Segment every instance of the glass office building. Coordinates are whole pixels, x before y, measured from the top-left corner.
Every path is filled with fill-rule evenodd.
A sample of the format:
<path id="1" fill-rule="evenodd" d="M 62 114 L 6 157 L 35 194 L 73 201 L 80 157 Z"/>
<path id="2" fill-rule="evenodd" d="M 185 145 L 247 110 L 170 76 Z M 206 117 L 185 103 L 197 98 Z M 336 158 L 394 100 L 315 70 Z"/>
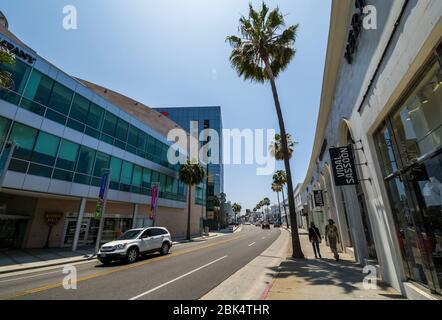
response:
<path id="1" fill-rule="evenodd" d="M 224 176 L 222 158 L 222 131 L 223 127 L 222 123 L 221 110 L 220 106 L 202 106 L 198 107 L 178 107 L 156 108 L 155 110 L 168 117 L 188 132 L 190 132 L 191 121 L 198 121 L 198 132 L 200 132 L 204 129 L 209 128 L 218 132 L 220 138 L 219 147 L 220 152 L 219 153 L 220 158 L 219 164 L 209 164 L 208 166 L 207 209 L 209 212 L 213 211 L 213 205 L 210 200 L 210 196 L 217 195 L 224 192 L 224 185 L 223 178 Z M 209 224 L 211 227 L 215 227 L 213 219 L 209 219 Z"/>
<path id="2" fill-rule="evenodd" d="M 0 45 L 14 54 L 16 62 L 12 65 L 0 65 L 1 69 L 9 73 L 12 80 L 9 87 L 0 89 L 0 152 L 10 142 L 15 142 L 17 146 L 1 182 L 0 205 L 0 249 L 49 246 L 56 247 L 71 244 L 78 216 L 83 217 L 79 243 L 85 245 L 93 243 L 96 236 L 97 224 L 93 217 L 103 170 L 112 169 L 105 224 L 105 241 L 129 228 L 150 225 L 154 222 L 149 206 L 152 185 L 159 184 L 159 205 L 157 223 L 169 228 L 176 237 L 184 236 L 186 227 L 186 202 L 187 187 L 178 180 L 178 165 L 171 165 L 167 160 L 167 153 L 171 143 L 158 128 L 165 127 L 173 128 L 177 125 L 168 119 L 158 120 L 162 115 L 135 101 L 136 106 L 127 106 L 133 100 L 115 93 L 118 99 L 111 100 L 86 82 L 69 76 L 42 58 L 18 39 L 4 25 L 0 27 Z M 63 218 L 52 230 L 46 217 L 55 212 Z M 79 213 L 79 200 L 86 200 L 85 212 Z M 198 216 L 192 229 L 192 233 L 199 233 Z M 137 117 L 130 111 L 137 108 Z"/>

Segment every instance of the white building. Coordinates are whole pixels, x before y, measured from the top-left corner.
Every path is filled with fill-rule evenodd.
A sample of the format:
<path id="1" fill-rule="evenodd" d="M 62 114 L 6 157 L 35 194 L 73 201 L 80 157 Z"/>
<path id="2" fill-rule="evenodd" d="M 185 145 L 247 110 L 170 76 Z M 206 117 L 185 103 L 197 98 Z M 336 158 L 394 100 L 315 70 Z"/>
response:
<path id="1" fill-rule="evenodd" d="M 376 265 L 382 280 L 410 298 L 440 298 L 442 281 L 442 216 L 441 212 L 442 176 L 441 112 L 442 96 L 442 0 L 397 0 L 393 1 L 375 0 L 367 1 L 335 0 L 332 5 L 331 24 L 323 83 L 323 89 L 314 145 L 308 171 L 301 191 L 308 194 L 309 214 L 315 221 L 323 222 L 330 218 L 335 220 L 339 228 L 343 245 L 342 250 L 354 254 L 356 262 Z M 357 185 L 337 186 L 337 177 L 333 173 L 333 160 L 328 153 L 332 147 L 351 146 L 359 181 Z M 371 19 L 376 15 L 375 29 L 366 29 L 368 16 L 354 5 L 361 3 L 367 6 Z M 322 191 L 323 202 L 322 206 L 314 206 L 313 191 Z"/>

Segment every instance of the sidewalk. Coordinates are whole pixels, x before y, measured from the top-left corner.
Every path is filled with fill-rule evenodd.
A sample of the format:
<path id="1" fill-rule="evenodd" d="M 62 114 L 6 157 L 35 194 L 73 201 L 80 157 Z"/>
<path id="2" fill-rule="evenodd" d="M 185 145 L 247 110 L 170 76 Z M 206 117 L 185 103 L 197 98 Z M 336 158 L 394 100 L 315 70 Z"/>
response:
<path id="1" fill-rule="evenodd" d="M 355 263 L 348 254 L 340 254 L 341 261 L 337 262 L 333 259 L 333 255 L 329 247 L 322 243 L 320 248 L 323 259 L 319 260 L 314 258 L 314 253 L 306 231 L 300 230 L 300 237 L 302 249 L 306 259 L 304 260 L 294 260 L 291 256 L 291 246 L 289 246 L 289 253 L 287 258 L 277 269 L 278 273 L 272 285 L 267 294 L 264 298 L 268 300 L 377 300 L 404 299 L 398 292 L 379 281 L 377 283 L 377 289 L 365 290 L 363 284 L 363 279 L 368 275 L 363 273 L 362 267 Z"/>

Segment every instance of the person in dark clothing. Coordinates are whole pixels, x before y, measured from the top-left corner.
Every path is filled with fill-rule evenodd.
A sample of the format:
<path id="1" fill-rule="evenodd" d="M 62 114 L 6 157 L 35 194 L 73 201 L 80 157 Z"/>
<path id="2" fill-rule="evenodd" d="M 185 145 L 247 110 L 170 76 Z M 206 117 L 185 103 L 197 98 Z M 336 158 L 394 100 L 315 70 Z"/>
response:
<path id="1" fill-rule="evenodd" d="M 311 226 L 309 229 L 309 239 L 312 244 L 314 252 L 316 259 L 319 255 L 319 257 L 321 260 L 322 258 L 320 251 L 319 245 L 321 242 L 321 235 L 318 228 L 315 226 L 314 222 L 311 222 Z"/>

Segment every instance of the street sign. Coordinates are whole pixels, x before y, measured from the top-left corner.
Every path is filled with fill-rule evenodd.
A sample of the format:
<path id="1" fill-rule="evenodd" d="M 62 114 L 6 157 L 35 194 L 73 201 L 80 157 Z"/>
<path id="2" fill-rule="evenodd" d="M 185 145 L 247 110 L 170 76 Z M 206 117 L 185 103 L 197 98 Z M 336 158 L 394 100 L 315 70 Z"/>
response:
<path id="1" fill-rule="evenodd" d="M 314 199 L 315 207 L 322 207 L 324 206 L 323 191 L 321 190 L 315 190 L 313 191 L 314 195 Z"/>
<path id="2" fill-rule="evenodd" d="M 334 148 L 330 148 L 329 151 L 332 164 L 332 169 L 336 186 L 345 186 L 356 185 L 359 183 L 356 171 L 354 159 L 351 145 L 342 147 Z"/>

